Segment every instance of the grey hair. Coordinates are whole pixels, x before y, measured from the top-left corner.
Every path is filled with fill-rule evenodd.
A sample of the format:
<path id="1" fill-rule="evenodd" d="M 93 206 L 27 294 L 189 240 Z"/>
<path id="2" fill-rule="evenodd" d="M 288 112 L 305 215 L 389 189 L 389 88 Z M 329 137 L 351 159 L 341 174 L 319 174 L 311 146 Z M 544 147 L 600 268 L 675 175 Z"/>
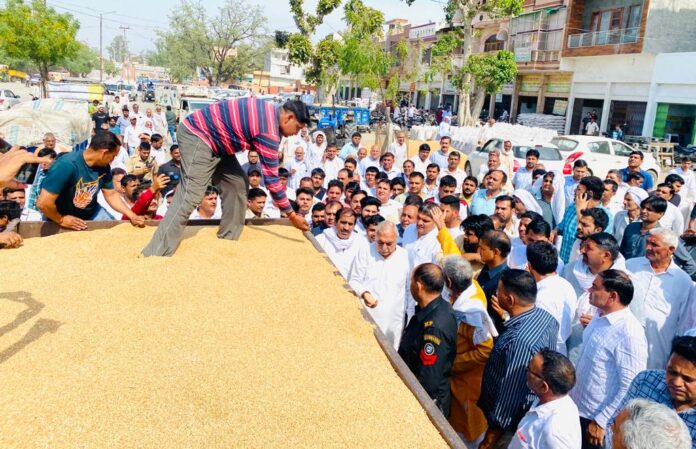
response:
<path id="1" fill-rule="evenodd" d="M 54 133 L 50 132 L 48 132 L 44 134 L 44 138 L 55 138 L 55 137 Z"/>
<path id="2" fill-rule="evenodd" d="M 392 222 L 388 221 L 385 220 L 377 224 L 376 231 L 376 233 L 382 233 L 386 231 L 390 231 L 396 233 L 397 233 L 396 227 Z"/>
<path id="3" fill-rule="evenodd" d="M 468 288 L 471 285 L 473 276 L 473 270 L 471 264 L 465 259 L 460 256 L 449 256 L 443 259 L 442 264 L 443 271 L 445 278 L 451 282 L 453 289 L 462 292 Z"/>
<path id="4" fill-rule="evenodd" d="M 654 235 L 660 237 L 663 241 L 663 242 L 669 246 L 676 248 L 679 242 L 679 238 L 677 234 L 673 231 L 671 229 L 667 228 L 658 227 L 653 229 L 649 233 L 650 235 Z"/>
<path id="5" fill-rule="evenodd" d="M 626 449 L 688 449 L 692 448 L 691 437 L 685 424 L 675 411 L 661 404 L 643 399 L 634 399 L 628 403 L 624 409 L 628 415 L 620 429 Z"/>
<path id="6" fill-rule="evenodd" d="M 499 158 L 501 154 L 499 150 L 498 149 L 494 149 L 489 152 L 489 158 L 491 154 L 492 155 L 497 155 Z"/>

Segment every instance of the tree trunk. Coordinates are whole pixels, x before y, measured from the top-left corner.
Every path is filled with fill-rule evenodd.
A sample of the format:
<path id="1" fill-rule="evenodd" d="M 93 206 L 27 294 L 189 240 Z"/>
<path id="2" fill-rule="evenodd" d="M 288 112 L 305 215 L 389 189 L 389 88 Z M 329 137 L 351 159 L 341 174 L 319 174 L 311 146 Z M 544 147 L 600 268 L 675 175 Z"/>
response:
<path id="1" fill-rule="evenodd" d="M 40 76 L 41 76 L 40 85 L 40 96 L 43 98 L 48 98 L 47 88 L 48 72 L 48 66 L 42 62 L 39 66 Z"/>
<path id="2" fill-rule="evenodd" d="M 473 123 L 471 124 L 475 124 L 478 120 L 480 116 L 484 104 L 486 93 L 483 88 L 476 88 L 473 106 L 471 110 L 472 114 L 471 113 Z"/>
<path id="3" fill-rule="evenodd" d="M 474 2 L 476 6 L 472 5 L 470 1 L 463 4 L 460 3 L 460 10 L 462 22 L 461 30 L 463 43 L 462 48 L 463 53 L 462 55 L 463 63 L 462 68 L 466 67 L 470 56 L 472 52 L 472 43 L 473 39 L 472 30 L 472 14 L 469 9 L 474 8 L 474 13 L 478 2 Z M 460 101 L 459 105 L 458 120 L 459 126 L 473 126 L 475 122 L 472 116 L 471 105 L 471 100 L 472 78 L 470 74 L 466 74 L 462 83 L 461 89 L 459 89 L 459 95 Z"/>

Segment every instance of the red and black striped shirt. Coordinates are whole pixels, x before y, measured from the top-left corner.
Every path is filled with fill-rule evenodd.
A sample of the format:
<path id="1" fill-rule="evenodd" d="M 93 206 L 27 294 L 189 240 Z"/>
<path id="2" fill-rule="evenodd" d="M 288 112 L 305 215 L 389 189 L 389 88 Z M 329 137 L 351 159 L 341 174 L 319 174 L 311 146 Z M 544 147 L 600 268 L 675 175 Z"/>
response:
<path id="1" fill-rule="evenodd" d="M 184 119 L 184 125 L 194 134 L 203 140 L 218 157 L 231 156 L 237 153 L 254 149 L 258 151 L 265 185 L 279 209 L 285 212 L 292 210 L 284 189 L 278 178 L 279 154 L 278 149 L 282 138 L 279 127 L 279 108 L 271 102 L 250 97 L 246 97 L 219 102 L 208 106 L 191 114 Z"/>

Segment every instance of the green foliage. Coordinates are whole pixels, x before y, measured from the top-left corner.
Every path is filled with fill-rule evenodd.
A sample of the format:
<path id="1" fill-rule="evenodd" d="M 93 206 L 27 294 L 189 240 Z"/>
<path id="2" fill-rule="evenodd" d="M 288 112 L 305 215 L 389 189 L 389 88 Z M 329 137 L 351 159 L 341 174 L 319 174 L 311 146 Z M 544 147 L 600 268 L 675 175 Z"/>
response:
<path id="1" fill-rule="evenodd" d="M 290 8 L 293 18 L 300 33 L 306 37 L 310 37 L 316 32 L 316 28 L 323 23 L 324 17 L 332 12 L 340 6 L 341 0 L 319 0 L 316 9 L 316 14 L 311 14 L 304 11 L 303 4 L 303 0 L 289 0 Z"/>
<path id="2" fill-rule="evenodd" d="M 432 82 L 438 74 L 444 76 L 448 76 L 454 73 L 455 68 L 452 62 L 452 53 L 462 45 L 461 39 L 453 32 L 442 34 L 435 44 L 431 48 L 431 63 L 424 75 L 425 82 Z"/>
<path id="3" fill-rule="evenodd" d="M 205 6 L 201 1 L 189 0 L 182 0 L 181 4 L 169 14 L 170 25 L 167 30 L 159 32 L 158 45 L 162 52 L 162 59 L 168 62 L 168 67 L 173 78 L 178 80 L 189 78 L 199 67 L 211 85 L 218 85 L 222 82 L 239 76 L 251 70 L 252 63 L 258 59 L 258 53 L 267 49 L 266 26 L 266 19 L 260 7 L 251 5 L 242 0 L 226 0 L 216 16 L 208 17 Z"/>
<path id="4" fill-rule="evenodd" d="M 42 0 L 34 0 L 28 4 L 20 0 L 7 0 L 5 7 L 0 9 L 0 51 L 10 58 L 29 61 L 36 65 L 45 80 L 51 67 L 59 66 L 69 59 L 74 57 L 80 50 L 80 45 L 75 39 L 80 23 L 71 15 L 66 13 L 62 14 L 57 12 L 52 8 L 45 6 Z"/>
<path id="5" fill-rule="evenodd" d="M 118 74 L 118 70 L 115 64 L 112 60 L 105 59 L 103 64 L 103 68 L 104 72 L 105 73 L 110 76 L 114 76 Z"/>
<path id="6" fill-rule="evenodd" d="M 82 42 L 78 42 L 79 47 L 77 53 L 63 63 L 63 67 L 73 75 L 83 77 L 93 70 L 98 69 L 100 65 L 100 60 L 98 51 L 91 48 Z"/>
<path id="7" fill-rule="evenodd" d="M 471 55 L 464 72 L 469 73 L 473 76 L 476 86 L 482 89 L 489 94 L 499 92 L 502 87 L 507 83 L 514 81 L 517 73 L 517 66 L 512 52 L 508 51 L 499 51 L 493 54 Z"/>
<path id="8" fill-rule="evenodd" d="M 111 43 L 107 47 L 106 49 L 110 59 L 117 62 L 123 62 L 127 59 L 129 55 L 129 51 L 128 44 L 126 40 L 123 36 L 119 34 L 114 37 Z"/>
<path id="9" fill-rule="evenodd" d="M 289 60 L 293 63 L 300 65 L 309 63 L 313 55 L 313 47 L 308 37 L 299 33 L 290 34 L 286 47 L 289 51 Z"/>
<path id="10" fill-rule="evenodd" d="M 274 38 L 276 47 L 281 48 L 286 48 L 287 45 L 290 37 L 290 33 L 285 31 L 277 30 L 276 30 L 274 34 Z"/>

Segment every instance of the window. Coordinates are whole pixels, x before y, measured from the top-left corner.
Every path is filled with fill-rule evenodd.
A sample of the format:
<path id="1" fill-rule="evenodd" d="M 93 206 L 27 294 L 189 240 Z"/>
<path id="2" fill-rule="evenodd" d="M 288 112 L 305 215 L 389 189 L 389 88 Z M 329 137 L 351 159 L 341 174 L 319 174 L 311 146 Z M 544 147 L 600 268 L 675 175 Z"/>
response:
<path id="1" fill-rule="evenodd" d="M 628 157 L 632 151 L 634 151 L 635 150 L 631 147 L 623 143 L 617 141 L 613 141 L 614 154 L 617 156 Z"/>
<path id="2" fill-rule="evenodd" d="M 4 93 L 5 97 L 10 98 L 14 98 L 15 96 L 13 92 L 9 90 L 5 90 Z"/>
<path id="3" fill-rule="evenodd" d="M 609 143 L 605 141 L 599 142 L 590 142 L 587 146 L 589 150 L 593 153 L 610 155 L 611 153 L 610 147 Z"/>
<path id="4" fill-rule="evenodd" d="M 526 154 L 528 150 L 533 149 L 537 150 L 540 154 L 539 160 L 556 161 L 564 160 L 559 151 L 555 148 L 549 147 L 538 147 L 522 146 L 518 146 L 513 148 L 515 158 L 522 159 L 526 159 Z"/>
<path id="5" fill-rule="evenodd" d="M 432 48 L 428 48 L 423 50 L 421 57 L 421 63 L 428 64 L 432 63 L 431 62 L 432 52 Z"/>
<path id="6" fill-rule="evenodd" d="M 502 140 L 494 139 L 492 139 L 482 147 L 480 151 L 484 153 L 487 153 L 495 149 L 502 149 L 503 144 Z"/>
<path id="7" fill-rule="evenodd" d="M 556 146 L 562 151 L 572 151 L 578 146 L 578 142 L 574 140 L 560 137 L 554 137 L 551 141 L 552 144 Z"/>

